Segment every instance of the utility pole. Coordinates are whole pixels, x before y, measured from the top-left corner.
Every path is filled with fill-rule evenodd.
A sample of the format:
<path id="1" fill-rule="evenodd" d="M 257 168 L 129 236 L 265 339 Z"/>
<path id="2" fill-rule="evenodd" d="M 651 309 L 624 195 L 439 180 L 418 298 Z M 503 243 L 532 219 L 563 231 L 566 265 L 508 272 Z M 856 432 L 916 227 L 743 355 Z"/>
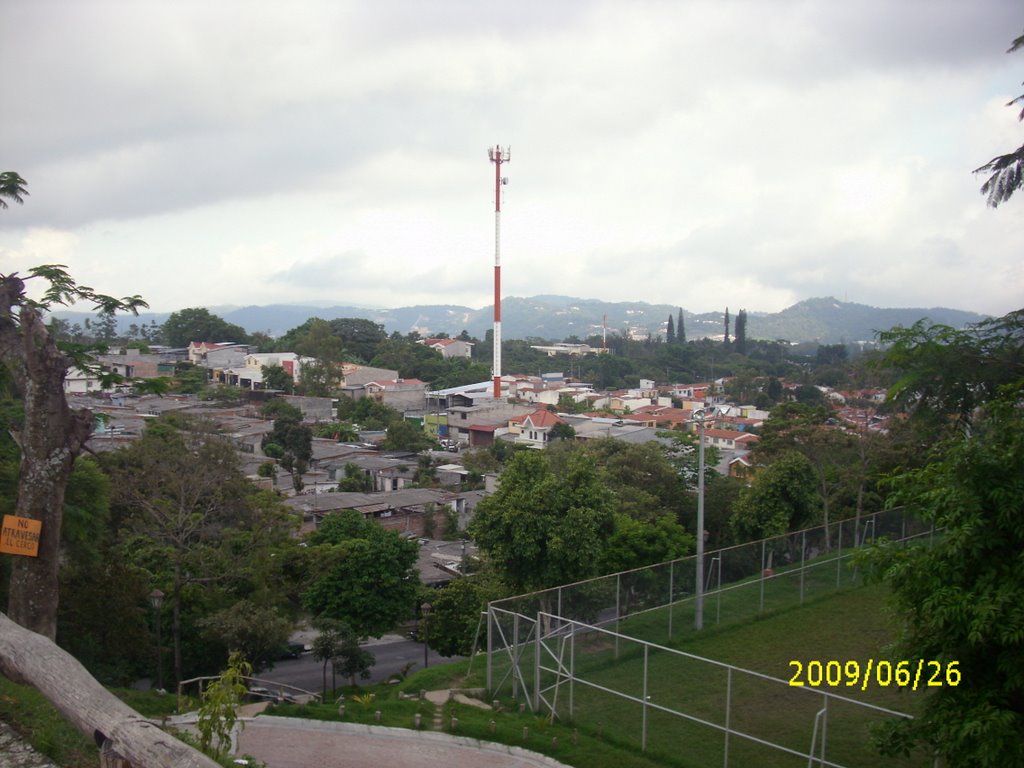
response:
<path id="1" fill-rule="evenodd" d="M 492 371 L 493 379 L 493 397 L 498 400 L 501 395 L 501 301 L 500 278 L 501 267 L 500 258 L 501 187 L 509 182 L 507 177 L 501 177 L 501 165 L 510 161 L 510 147 L 503 150 L 500 144 L 488 149 L 489 160 L 495 165 L 495 240 L 494 289 L 493 361 Z"/>
<path id="2" fill-rule="evenodd" d="M 692 419 L 696 421 L 699 427 L 698 468 L 698 497 L 696 543 L 695 621 L 695 627 L 698 631 L 703 629 L 704 599 L 704 538 L 705 512 L 704 508 L 705 494 L 705 430 L 707 417 L 716 415 L 717 409 L 713 406 L 696 409 L 692 412 Z"/>

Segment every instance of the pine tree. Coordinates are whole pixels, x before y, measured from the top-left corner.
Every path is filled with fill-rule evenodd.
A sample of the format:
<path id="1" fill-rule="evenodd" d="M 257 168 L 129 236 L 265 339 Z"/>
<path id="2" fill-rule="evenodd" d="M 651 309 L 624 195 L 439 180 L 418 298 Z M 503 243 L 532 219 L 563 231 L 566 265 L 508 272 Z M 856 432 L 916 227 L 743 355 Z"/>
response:
<path id="1" fill-rule="evenodd" d="M 675 342 L 675 331 L 673 317 L 670 313 L 668 318 L 666 339 L 667 343 L 671 344 Z"/>
<path id="2" fill-rule="evenodd" d="M 736 351 L 740 354 L 746 354 L 746 335 L 747 313 L 745 309 L 741 309 L 737 315 L 735 323 L 735 343 Z"/>
<path id="3" fill-rule="evenodd" d="M 683 314 L 681 307 L 678 313 L 678 321 L 676 327 L 676 340 L 679 344 L 683 344 L 686 342 L 686 338 Z"/>
<path id="4" fill-rule="evenodd" d="M 728 307 L 726 307 L 724 318 L 724 344 L 729 346 L 730 340 L 730 317 Z"/>

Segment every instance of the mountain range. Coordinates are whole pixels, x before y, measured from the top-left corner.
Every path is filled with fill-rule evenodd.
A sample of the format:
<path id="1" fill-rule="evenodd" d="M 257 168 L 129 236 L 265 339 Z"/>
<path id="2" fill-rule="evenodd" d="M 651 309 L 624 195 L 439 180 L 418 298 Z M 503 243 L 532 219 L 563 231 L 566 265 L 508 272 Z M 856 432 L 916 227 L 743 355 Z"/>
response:
<path id="1" fill-rule="evenodd" d="M 670 314 L 677 323 L 679 307 L 641 302 L 611 302 L 554 295 L 542 295 L 525 298 L 509 297 L 502 300 L 502 327 L 504 339 L 539 339 L 559 341 L 573 336 L 582 340 L 606 331 L 639 338 L 663 336 Z M 747 339 L 787 340 L 791 342 L 848 343 L 874 340 L 877 331 L 900 325 L 908 326 L 923 318 L 958 328 L 985 318 L 979 313 L 945 308 L 881 308 L 824 297 L 804 300 L 775 314 L 748 310 Z M 389 334 L 396 331 L 404 335 L 415 330 L 426 336 L 443 333 L 454 336 L 465 330 L 473 337 L 483 338 L 492 325 L 493 307 L 476 309 L 455 305 L 420 305 L 387 309 L 374 309 L 352 306 L 267 305 L 209 307 L 211 312 L 251 332 L 261 331 L 276 337 L 316 316 L 326 320 L 338 318 L 363 318 L 381 324 Z M 725 307 L 720 312 L 694 313 L 683 310 L 686 339 L 723 336 Z M 119 317 L 119 329 L 125 332 L 130 324 L 162 323 L 170 313 L 140 313 L 139 318 Z M 56 312 L 58 318 L 81 323 L 88 313 Z M 734 331 L 737 306 L 730 309 L 730 334 Z"/>

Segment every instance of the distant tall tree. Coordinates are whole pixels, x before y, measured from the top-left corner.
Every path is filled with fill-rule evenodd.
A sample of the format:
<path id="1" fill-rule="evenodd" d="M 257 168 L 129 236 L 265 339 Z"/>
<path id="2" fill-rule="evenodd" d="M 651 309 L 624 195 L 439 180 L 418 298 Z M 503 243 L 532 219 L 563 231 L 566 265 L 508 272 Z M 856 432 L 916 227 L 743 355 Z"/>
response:
<path id="1" fill-rule="evenodd" d="M 19 204 L 23 204 L 23 197 L 29 195 L 26 186 L 27 182 L 17 173 L 12 171 L 0 172 L 0 209 L 7 209 L 8 205 L 4 198 L 8 198 Z"/>
<path id="2" fill-rule="evenodd" d="M 114 312 L 104 312 L 98 313 L 98 318 L 95 324 L 97 341 L 105 343 L 112 341 L 117 337 L 117 321 Z"/>
<path id="3" fill-rule="evenodd" d="M 676 339 L 678 343 L 683 344 L 686 342 L 686 338 L 683 314 L 681 307 L 678 313 L 678 321 L 676 327 Z"/>
<path id="4" fill-rule="evenodd" d="M 746 333 L 747 313 L 745 309 L 741 309 L 737 315 L 735 323 L 735 343 L 736 351 L 740 354 L 746 354 Z"/>
<path id="5" fill-rule="evenodd" d="M 342 341 L 332 330 L 330 324 L 320 319 L 314 319 L 308 326 L 307 330 L 296 338 L 293 352 L 313 360 L 303 362 L 299 379 L 301 394 L 322 397 L 330 396 L 341 379 L 341 363 L 344 357 Z"/>
<path id="6" fill-rule="evenodd" d="M 725 345 L 729 345 L 730 341 L 730 316 L 729 311 L 727 306 L 725 310 L 724 321 L 724 341 Z"/>
<path id="7" fill-rule="evenodd" d="M 976 169 L 973 173 L 990 173 L 989 177 L 982 186 L 980 192 L 988 197 L 987 204 L 994 208 L 1007 200 L 1024 185 L 1024 144 L 1009 154 L 997 156 L 984 165 Z M 1024 34 L 1014 40 L 1007 53 L 1013 53 L 1024 46 Z M 1013 106 L 1024 103 L 1024 94 L 1008 102 L 1007 106 Z M 1024 120 L 1024 108 L 1018 116 L 1019 121 Z"/>
<path id="8" fill-rule="evenodd" d="M 602 482 L 593 459 L 574 454 L 561 473 L 555 474 L 542 452 L 531 451 L 515 454 L 504 470 L 499 490 L 481 501 L 469 529 L 479 548 L 485 553 L 504 583 L 517 592 L 526 592 L 596 576 L 601 551 L 614 528 L 614 500 Z"/>
<path id="9" fill-rule="evenodd" d="M 756 474 L 753 483 L 738 494 L 730 524 L 732 531 L 738 540 L 748 541 L 778 535 L 808 526 L 818 521 L 818 499 L 813 468 L 809 460 L 801 453 L 793 451 L 784 454 Z"/>
<path id="10" fill-rule="evenodd" d="M 364 520 L 360 512 L 348 510 L 327 516 L 308 540 L 316 562 L 315 575 L 302 597 L 304 606 L 319 620 L 332 619 L 346 622 L 358 636 L 381 636 L 407 617 L 415 602 L 419 581 L 416 565 L 418 554 L 417 544 L 402 537 L 397 531 L 385 530 L 372 520 Z"/>
<path id="11" fill-rule="evenodd" d="M 272 365 L 270 366 L 261 366 L 261 371 L 263 378 L 263 382 L 266 389 L 279 390 L 291 395 L 294 390 L 294 379 L 281 365 Z"/>
<path id="12" fill-rule="evenodd" d="M 330 328 L 341 340 L 346 354 L 356 359 L 360 362 L 368 362 L 375 356 L 377 346 L 380 342 L 384 341 L 387 337 L 382 325 L 369 320 L 357 318 L 339 318 L 329 321 Z"/>
<path id="13" fill-rule="evenodd" d="M 670 344 L 675 342 L 676 338 L 673 316 L 670 314 L 668 318 L 666 340 Z"/>
<path id="14" fill-rule="evenodd" d="M 275 419 L 272 431 L 263 436 L 262 445 L 264 449 L 271 445 L 279 446 L 281 450 L 280 464 L 292 474 L 293 486 L 297 492 L 303 488 L 302 476 L 306 471 L 312 456 L 312 431 L 310 427 L 301 423 L 301 418 L 296 418 L 290 414 L 284 414 Z M 269 455 L 277 451 L 264 451 Z"/>
<path id="15" fill-rule="evenodd" d="M 200 342 L 229 342 L 245 343 L 248 338 L 244 328 L 227 322 L 218 316 L 211 313 L 206 308 L 186 308 L 170 315 L 163 325 L 162 330 L 165 343 L 173 347 L 185 347 L 193 341 Z"/>

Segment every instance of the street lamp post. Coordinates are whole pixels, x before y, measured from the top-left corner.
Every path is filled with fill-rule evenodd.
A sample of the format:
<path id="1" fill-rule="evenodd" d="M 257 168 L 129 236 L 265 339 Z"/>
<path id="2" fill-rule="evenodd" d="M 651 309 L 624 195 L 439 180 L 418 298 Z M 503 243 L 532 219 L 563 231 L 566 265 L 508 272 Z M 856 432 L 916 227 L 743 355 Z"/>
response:
<path id="1" fill-rule="evenodd" d="M 423 643 L 424 651 L 424 669 L 428 668 L 428 646 L 426 632 L 426 620 L 432 609 L 432 605 L 428 602 L 424 602 L 420 607 L 421 616 L 420 625 L 420 637 Z"/>
<path id="2" fill-rule="evenodd" d="M 156 634 L 156 653 L 157 675 L 157 690 L 163 690 L 162 658 L 161 623 L 161 611 L 160 611 L 165 594 L 160 589 L 155 589 L 147 596 L 154 609 L 155 614 Z"/>
<path id="3" fill-rule="evenodd" d="M 709 412 L 704 408 L 700 408 L 693 411 L 692 417 L 697 421 L 699 430 L 698 453 L 698 493 L 696 547 L 696 579 L 695 602 L 695 629 L 703 630 L 704 576 L 704 524 L 705 470 L 705 422 Z M 710 408 L 712 415 L 716 409 Z"/>

